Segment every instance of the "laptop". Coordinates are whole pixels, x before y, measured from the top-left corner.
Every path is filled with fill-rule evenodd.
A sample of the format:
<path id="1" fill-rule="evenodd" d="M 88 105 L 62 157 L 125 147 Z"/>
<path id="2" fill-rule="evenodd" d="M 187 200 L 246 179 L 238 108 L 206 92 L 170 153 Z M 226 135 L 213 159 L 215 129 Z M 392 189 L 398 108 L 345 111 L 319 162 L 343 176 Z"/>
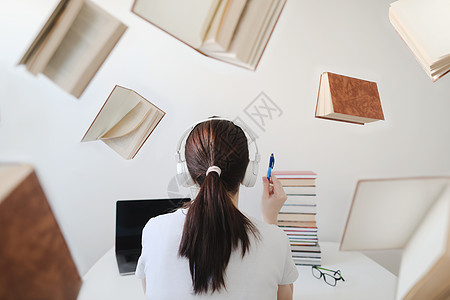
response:
<path id="1" fill-rule="evenodd" d="M 116 258 L 118 265 L 120 275 L 127 275 L 134 274 L 136 269 L 138 259 L 141 253 L 142 246 L 141 241 L 142 230 L 150 218 L 171 212 L 175 210 L 191 200 L 190 198 L 173 198 L 169 199 L 128 200 L 118 200 L 116 203 L 116 227 L 115 244 Z"/>

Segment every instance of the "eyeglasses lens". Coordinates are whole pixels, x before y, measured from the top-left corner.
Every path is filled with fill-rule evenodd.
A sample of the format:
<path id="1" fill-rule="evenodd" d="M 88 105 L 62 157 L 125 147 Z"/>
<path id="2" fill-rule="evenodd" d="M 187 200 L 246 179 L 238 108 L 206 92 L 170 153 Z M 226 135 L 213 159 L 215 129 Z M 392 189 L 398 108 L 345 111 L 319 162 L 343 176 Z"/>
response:
<path id="1" fill-rule="evenodd" d="M 326 283 L 332 286 L 336 286 L 336 278 L 329 274 L 324 273 L 324 279 Z"/>
<path id="2" fill-rule="evenodd" d="M 321 271 L 320 271 L 317 269 L 313 267 L 312 270 L 312 272 L 313 276 L 319 279 L 320 279 L 322 275 Z"/>

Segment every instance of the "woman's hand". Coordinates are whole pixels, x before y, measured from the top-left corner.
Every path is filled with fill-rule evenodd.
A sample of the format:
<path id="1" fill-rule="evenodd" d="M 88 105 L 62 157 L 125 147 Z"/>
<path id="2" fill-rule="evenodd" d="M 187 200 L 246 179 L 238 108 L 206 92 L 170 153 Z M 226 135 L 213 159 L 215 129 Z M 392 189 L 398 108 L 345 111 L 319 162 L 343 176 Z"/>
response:
<path id="1" fill-rule="evenodd" d="M 262 203 L 261 207 L 262 209 L 262 217 L 264 221 L 270 224 L 277 224 L 277 216 L 281 208 L 284 204 L 287 198 L 287 197 L 281 184 L 275 176 L 272 176 L 273 185 L 270 184 L 268 179 L 265 177 L 262 178 L 263 182 L 263 186 Z"/>

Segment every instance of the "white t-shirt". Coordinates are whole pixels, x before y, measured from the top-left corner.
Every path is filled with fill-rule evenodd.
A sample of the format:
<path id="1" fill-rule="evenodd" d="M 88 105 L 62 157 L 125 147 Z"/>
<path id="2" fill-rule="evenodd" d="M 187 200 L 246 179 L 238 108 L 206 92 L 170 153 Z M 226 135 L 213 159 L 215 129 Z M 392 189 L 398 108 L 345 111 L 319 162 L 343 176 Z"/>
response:
<path id="1" fill-rule="evenodd" d="M 249 234 L 251 244 L 250 249 L 243 258 L 241 248 L 232 251 L 225 275 L 226 288 L 212 294 L 193 295 L 192 283 L 188 259 L 178 255 L 178 251 L 187 210 L 181 209 L 173 213 L 163 215 L 150 219 L 143 230 L 142 241 L 143 249 L 137 265 L 136 276 L 142 279 L 146 278 L 146 299 L 236 299 L 256 299 L 260 300 L 269 299 L 276 299 L 278 286 L 292 283 L 298 278 L 298 272 L 292 259 L 288 238 L 282 230 L 275 225 L 268 224 L 253 218 L 249 217 L 260 233 L 260 240 L 256 239 L 253 235 Z"/>

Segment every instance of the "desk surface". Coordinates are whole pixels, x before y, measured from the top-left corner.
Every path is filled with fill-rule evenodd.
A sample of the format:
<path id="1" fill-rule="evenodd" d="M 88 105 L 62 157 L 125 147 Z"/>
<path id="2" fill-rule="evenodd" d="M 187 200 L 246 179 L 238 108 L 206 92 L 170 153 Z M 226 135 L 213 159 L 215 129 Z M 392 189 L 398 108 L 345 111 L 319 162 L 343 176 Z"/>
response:
<path id="1" fill-rule="evenodd" d="M 358 252 L 340 252 L 338 249 L 339 243 L 320 242 L 323 256 L 322 266 L 335 270 L 340 269 L 346 282 L 339 281 L 336 287 L 328 286 L 322 279 L 318 280 L 311 275 L 311 267 L 298 267 L 299 277 L 294 284 L 294 299 L 316 300 L 325 299 L 338 300 L 342 299 L 389 300 L 394 299 L 397 277 L 366 256 Z M 124 276 L 119 275 L 113 247 L 90 269 L 83 278 L 83 283 L 78 300 L 117 299 L 128 299 L 145 300 L 144 296 L 141 281 L 132 275 Z"/>

